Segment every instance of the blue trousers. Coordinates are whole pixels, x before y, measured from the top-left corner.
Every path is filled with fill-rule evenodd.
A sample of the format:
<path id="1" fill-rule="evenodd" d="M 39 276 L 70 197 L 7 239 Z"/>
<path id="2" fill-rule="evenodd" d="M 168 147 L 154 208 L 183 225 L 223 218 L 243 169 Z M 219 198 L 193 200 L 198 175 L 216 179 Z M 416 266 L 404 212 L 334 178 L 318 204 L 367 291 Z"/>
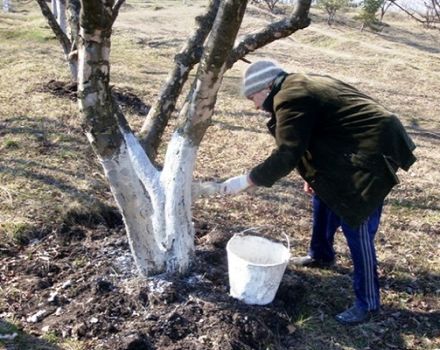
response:
<path id="1" fill-rule="evenodd" d="M 313 203 L 313 224 L 311 241 L 309 255 L 316 259 L 327 261 L 331 261 L 335 259 L 335 252 L 333 246 L 335 231 L 341 226 L 349 247 L 354 268 L 353 281 L 353 287 L 356 299 L 355 304 L 359 307 L 365 310 L 375 310 L 379 308 L 380 304 L 379 286 L 377 270 L 377 263 L 374 242 L 374 238 L 379 225 L 382 209 L 382 205 L 378 208 L 358 227 L 354 229 L 347 225 L 340 217 L 334 214 L 315 194 L 312 199 Z"/>

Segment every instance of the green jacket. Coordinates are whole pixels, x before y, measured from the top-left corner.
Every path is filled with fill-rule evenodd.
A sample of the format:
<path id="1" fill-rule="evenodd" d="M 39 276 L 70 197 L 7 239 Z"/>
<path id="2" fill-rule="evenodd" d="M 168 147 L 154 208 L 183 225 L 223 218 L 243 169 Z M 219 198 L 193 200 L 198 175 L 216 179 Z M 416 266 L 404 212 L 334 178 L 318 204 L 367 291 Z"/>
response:
<path id="1" fill-rule="evenodd" d="M 273 114 L 268 124 L 269 129 L 276 140 L 277 147 L 265 161 L 251 170 L 250 178 L 256 185 L 270 187 L 278 180 L 297 168 L 300 174 L 310 185 L 318 196 L 338 215 L 351 226 L 357 227 L 379 206 L 390 191 L 399 181 L 396 175 L 398 168 L 407 170 L 416 160 L 412 152 L 415 146 L 397 117 L 373 99 L 347 84 L 330 77 L 310 74 L 291 74 L 278 76 L 271 91 L 262 107 Z"/>

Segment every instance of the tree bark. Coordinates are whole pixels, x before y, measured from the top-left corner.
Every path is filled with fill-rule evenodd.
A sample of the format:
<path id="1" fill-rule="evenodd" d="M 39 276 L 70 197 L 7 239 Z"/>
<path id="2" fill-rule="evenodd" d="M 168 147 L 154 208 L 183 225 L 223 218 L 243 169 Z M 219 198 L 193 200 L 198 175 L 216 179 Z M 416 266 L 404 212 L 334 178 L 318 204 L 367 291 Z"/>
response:
<path id="1" fill-rule="evenodd" d="M 57 21 L 57 20 L 47 4 L 45 0 L 36 0 L 41 10 L 49 25 L 62 47 L 64 54 L 69 66 L 72 81 L 77 81 L 78 63 L 77 56 L 75 55 L 72 56 L 71 53 L 72 43 L 60 26 Z"/>
<path id="2" fill-rule="evenodd" d="M 282 38 L 289 36 L 298 30 L 306 28 L 310 23 L 309 12 L 312 0 L 299 0 L 295 8 L 290 15 L 290 16 L 279 21 L 269 24 L 268 26 L 257 32 L 246 35 L 240 41 L 233 49 L 228 59 L 228 68 L 232 67 L 235 62 L 244 57 L 249 53 L 254 51 L 270 43 Z"/>

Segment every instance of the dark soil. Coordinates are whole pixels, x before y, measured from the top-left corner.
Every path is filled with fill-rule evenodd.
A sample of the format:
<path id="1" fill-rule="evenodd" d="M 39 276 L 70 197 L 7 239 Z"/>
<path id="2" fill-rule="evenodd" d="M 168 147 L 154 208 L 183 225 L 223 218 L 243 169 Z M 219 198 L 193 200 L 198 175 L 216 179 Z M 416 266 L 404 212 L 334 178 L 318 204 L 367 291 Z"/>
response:
<path id="1" fill-rule="evenodd" d="M 133 92 L 127 89 L 122 89 L 117 87 L 113 87 L 112 92 L 115 99 L 118 104 L 124 111 L 128 111 L 143 116 L 147 115 L 151 106 L 146 104 Z M 68 98 L 73 101 L 77 100 L 77 82 L 66 82 L 54 80 L 50 80 L 50 81 L 39 86 L 36 90 L 42 92 L 48 92 L 56 96 L 61 97 Z"/>
<path id="2" fill-rule="evenodd" d="M 197 229 L 197 244 L 193 267 L 188 275 L 177 278 L 171 278 L 164 275 L 149 279 L 140 279 L 135 271 L 125 234 L 122 228 L 109 229 L 103 226 L 83 230 L 85 234 L 80 235 L 74 234 L 79 228 L 73 228 L 69 241 L 56 235 L 51 235 L 20 249 L 14 246 L 1 245 L 2 284 L 16 293 L 9 293 L 0 309 L 0 314 L 13 316 L 21 323 L 24 332 L 36 336 L 49 332 L 60 337 L 72 337 L 89 342 L 92 349 L 192 349 L 266 349 L 269 344 L 277 349 L 289 348 L 289 319 L 295 312 L 294 307 L 304 294 L 303 286 L 291 271 L 287 270 L 274 302 L 267 306 L 249 306 L 229 296 L 227 261 L 225 246 L 230 235 L 212 230 L 205 224 Z"/>

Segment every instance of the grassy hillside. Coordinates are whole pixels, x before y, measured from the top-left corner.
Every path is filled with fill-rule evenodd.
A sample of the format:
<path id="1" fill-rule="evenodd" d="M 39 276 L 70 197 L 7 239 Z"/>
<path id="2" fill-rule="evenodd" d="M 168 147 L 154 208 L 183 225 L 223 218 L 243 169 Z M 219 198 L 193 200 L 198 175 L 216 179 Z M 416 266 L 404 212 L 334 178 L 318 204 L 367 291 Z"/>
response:
<path id="1" fill-rule="evenodd" d="M 136 279 L 124 233 L 103 173 L 81 130 L 77 105 L 68 90 L 68 70 L 60 47 L 34 3 L 15 5 L 9 14 L 0 13 L 0 318 L 0 334 L 17 330 L 19 337 L 2 343 L 7 349 L 138 349 L 127 339 L 139 333 L 151 338 L 151 349 L 228 349 L 215 322 L 207 329 L 199 317 L 196 327 L 178 339 L 168 335 L 158 339 L 154 324 L 174 320 L 165 310 L 156 320 L 147 318 L 155 311 L 154 302 L 144 305 L 141 295 L 147 282 Z M 276 302 L 273 308 L 246 308 L 227 300 L 227 288 L 221 289 L 220 300 L 209 300 L 197 294 L 197 302 L 214 315 L 225 309 L 237 316 L 229 323 L 245 330 L 246 322 L 254 317 L 267 336 L 258 343 L 239 336 L 231 349 L 440 349 L 440 307 L 440 124 L 438 95 L 440 90 L 440 32 L 427 30 L 396 14 L 385 17 L 386 25 L 381 33 L 361 32 L 352 12 L 341 14 L 337 24 L 329 28 L 323 13 L 312 10 L 312 26 L 250 55 L 247 59 L 270 58 L 278 60 L 288 71 L 328 74 L 356 86 L 399 115 L 416 144 L 417 163 L 407 172 L 399 173 L 401 182 L 388 197 L 377 239 L 378 258 L 384 311 L 376 321 L 349 329 L 338 325 L 332 317 L 352 303 L 349 254 L 342 234 L 337 235 L 338 266 L 329 270 L 300 269 L 289 266 L 285 282 L 289 303 Z M 112 83 L 126 103 L 123 107 L 129 122 L 136 131 L 141 125 L 145 115 L 134 95 L 147 105 L 152 104 L 172 64 L 172 60 L 193 28 L 194 16 L 202 11 L 204 2 L 168 1 L 129 2 L 122 9 L 114 30 L 112 45 Z M 248 228 L 259 228 L 267 234 L 280 238 L 284 232 L 290 237 L 293 254 L 306 253 L 310 234 L 311 209 L 309 199 L 302 191 L 302 181 L 295 172 L 272 187 L 231 198 L 199 199 L 194 208 L 199 258 L 216 251 L 219 279 L 225 282 L 224 242 L 233 234 Z M 195 176 L 200 179 L 221 179 L 241 173 L 257 164 L 271 152 L 274 142 L 266 132 L 263 118 L 240 95 L 240 76 L 246 65 L 241 61 L 226 75 L 212 123 L 200 148 Z M 246 17 L 242 32 L 254 30 L 272 19 L 251 7 Z M 130 312 L 115 317 L 91 306 L 101 301 L 129 305 Z M 67 290 L 60 305 L 61 311 L 47 301 L 55 290 Z M 105 276 L 120 294 L 107 294 L 101 281 Z M 27 319 L 42 309 L 50 311 L 38 323 Z M 187 310 L 188 300 L 176 299 L 169 307 Z M 264 320 L 265 311 L 282 324 L 279 329 Z M 63 287 L 69 280 L 76 288 Z M 198 271 L 209 279 L 211 272 Z M 89 321 L 96 316 L 98 323 Z"/>

